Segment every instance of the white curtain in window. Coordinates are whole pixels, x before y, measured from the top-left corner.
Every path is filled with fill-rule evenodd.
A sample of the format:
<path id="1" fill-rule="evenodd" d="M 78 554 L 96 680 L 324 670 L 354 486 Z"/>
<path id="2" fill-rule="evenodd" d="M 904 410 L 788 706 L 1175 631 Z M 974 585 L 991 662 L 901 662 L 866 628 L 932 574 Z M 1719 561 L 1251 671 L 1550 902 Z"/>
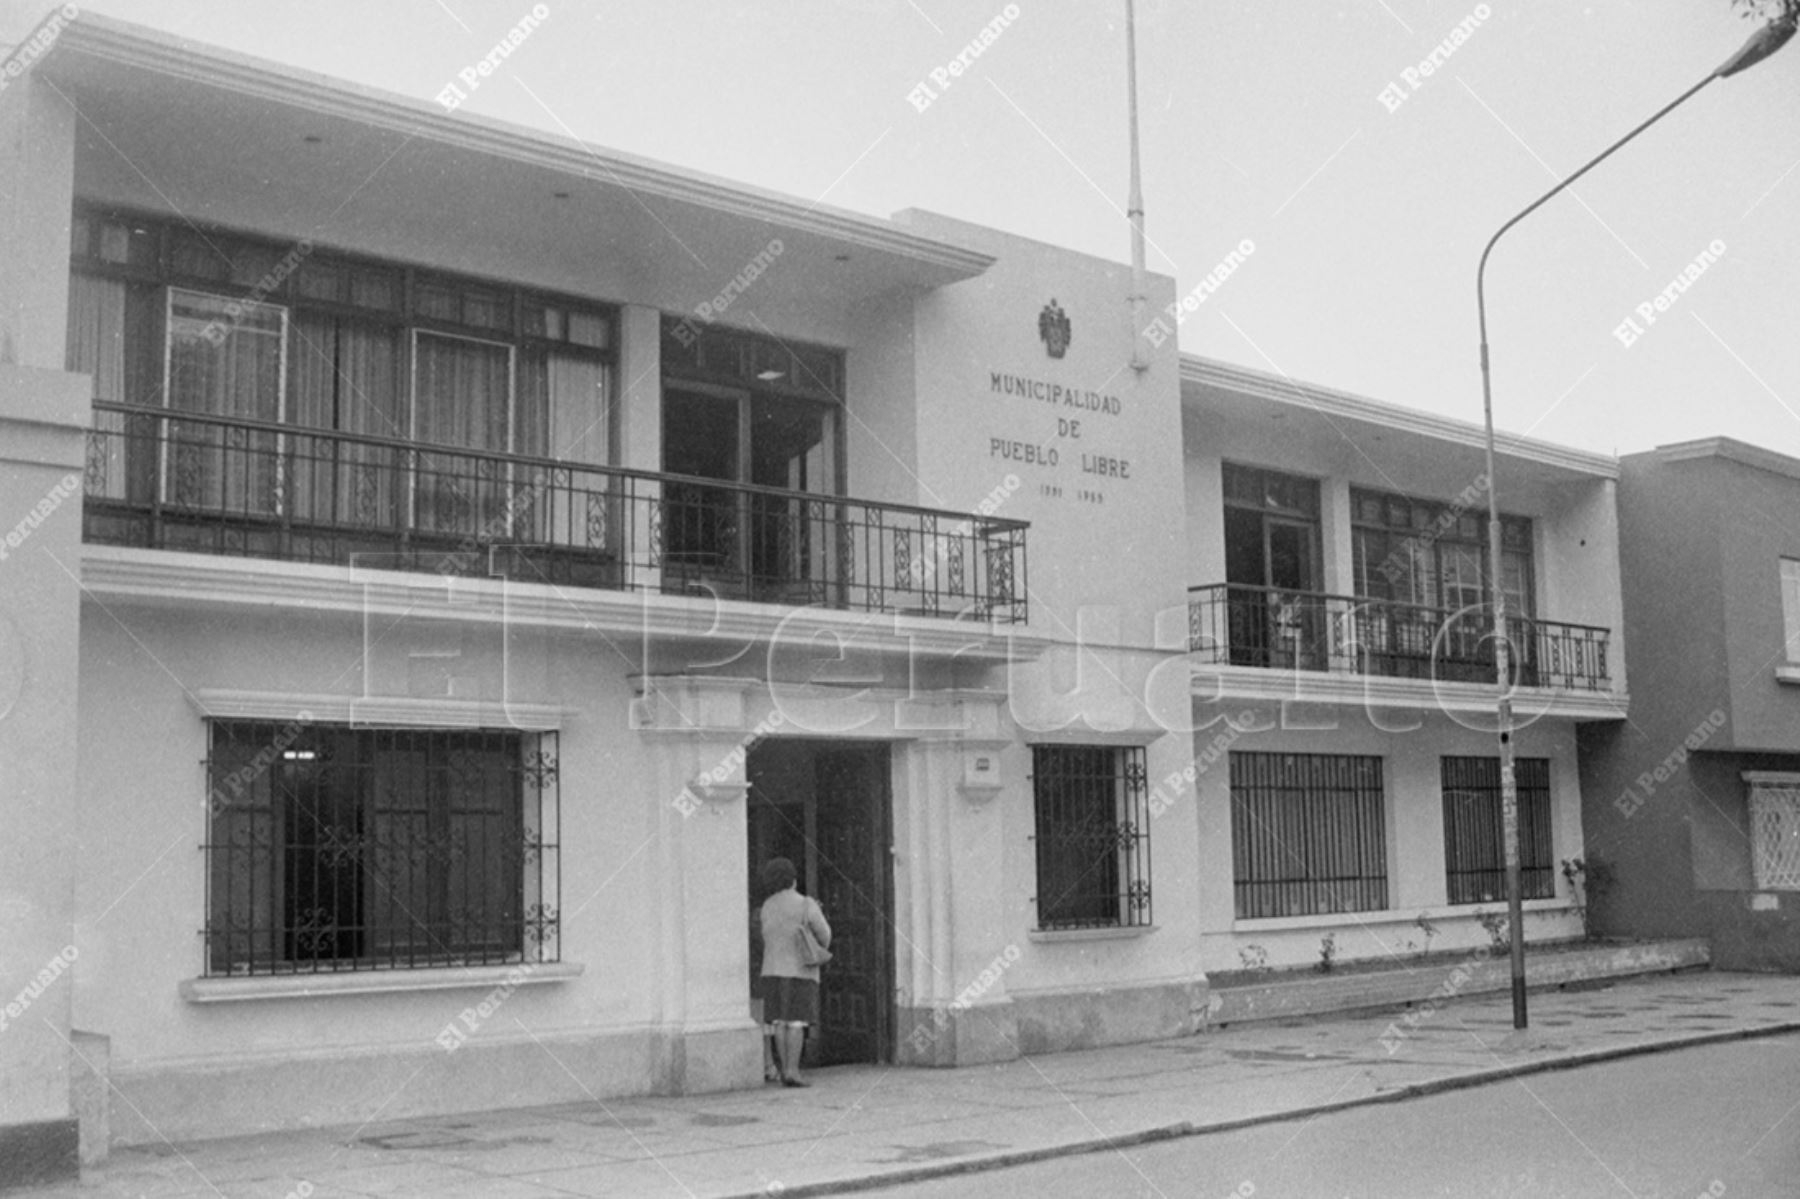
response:
<path id="1" fill-rule="evenodd" d="M 167 345 L 168 406 L 175 409 L 270 422 L 280 421 L 287 310 L 280 307 L 173 289 L 169 293 Z M 172 504 L 250 516 L 276 513 L 282 500 L 277 469 L 278 439 L 274 434 L 203 424 L 171 421 L 169 460 L 165 465 L 165 498 Z"/>
<path id="2" fill-rule="evenodd" d="M 516 439 L 519 453 L 588 465 L 604 465 L 610 460 L 610 402 L 606 364 L 589 359 L 551 351 L 532 354 L 526 361 L 519 398 Z M 514 536 L 520 539 L 590 549 L 607 547 L 620 518 L 618 493 L 605 475 L 575 470 L 553 480 L 549 471 L 533 469 L 516 481 L 522 493 L 514 507 Z"/>
<path id="3" fill-rule="evenodd" d="M 564 460 L 593 465 L 605 464 L 609 457 L 611 411 L 605 364 L 594 360 L 553 353 L 549 357 L 549 406 L 550 442 L 547 451 L 527 450 L 523 452 L 547 452 L 549 456 Z"/>
<path id="4" fill-rule="evenodd" d="M 124 336 L 126 285 L 118 280 L 93 278 L 77 274 L 70 278 L 68 333 L 66 345 L 65 369 L 91 375 L 93 382 L 93 400 L 123 403 L 125 367 Z M 123 498 L 125 494 L 125 420 L 119 413 L 94 413 L 87 463 L 86 492 L 93 498 Z"/>
<path id="5" fill-rule="evenodd" d="M 303 312 L 295 316 L 291 399 L 289 424 L 403 439 L 408 435 L 398 376 L 397 334 L 392 329 Z M 400 523 L 404 481 L 403 464 L 395 451 L 300 435 L 293 438 L 295 520 L 375 528 L 396 528 Z"/>
<path id="6" fill-rule="evenodd" d="M 419 442 L 501 452 L 510 449 L 512 349 L 506 345 L 420 332 L 415 340 L 414 437 Z M 453 538 L 489 541 L 506 533 L 508 469 L 490 460 L 460 455 L 420 454 L 416 520 L 419 528 Z"/>
<path id="7" fill-rule="evenodd" d="M 416 341 L 416 439 L 422 442 L 478 449 L 502 451 L 509 449 L 511 348 L 505 345 L 420 332 Z"/>

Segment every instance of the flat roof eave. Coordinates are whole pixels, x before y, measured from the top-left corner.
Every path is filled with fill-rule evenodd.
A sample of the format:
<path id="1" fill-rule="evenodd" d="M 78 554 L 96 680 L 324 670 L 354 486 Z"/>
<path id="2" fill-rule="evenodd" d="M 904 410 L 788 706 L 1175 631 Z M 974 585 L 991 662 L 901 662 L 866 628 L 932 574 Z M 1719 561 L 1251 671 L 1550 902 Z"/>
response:
<path id="1" fill-rule="evenodd" d="M 1715 436 L 1659 446 L 1650 451 L 1627 457 L 1632 459 L 1651 458 L 1664 462 L 1672 462 L 1714 458 L 1737 463 L 1800 481 L 1800 460 L 1782 453 L 1726 436 Z"/>
<path id="2" fill-rule="evenodd" d="M 1184 353 L 1181 358 L 1181 379 L 1185 401 L 1193 388 L 1208 387 L 1281 405 L 1295 407 L 1334 419 L 1371 425 L 1445 443 L 1484 449 L 1486 432 L 1480 424 L 1455 419 L 1197 355 Z M 1496 453 L 1575 475 L 1616 480 L 1619 476 L 1619 461 L 1611 456 L 1496 430 Z"/>
<path id="3" fill-rule="evenodd" d="M 635 196 L 662 198 L 751 225 L 785 230 L 873 252 L 888 263 L 893 286 L 935 287 L 976 277 L 994 263 L 994 257 L 959 245 L 919 235 L 890 220 L 812 202 L 465 111 L 452 114 L 439 105 L 170 35 L 150 28 L 84 11 L 64 29 L 32 69 L 78 99 L 82 89 L 102 82 L 116 90 L 154 82 L 212 91 L 358 124 L 458 150 L 541 169 Z"/>

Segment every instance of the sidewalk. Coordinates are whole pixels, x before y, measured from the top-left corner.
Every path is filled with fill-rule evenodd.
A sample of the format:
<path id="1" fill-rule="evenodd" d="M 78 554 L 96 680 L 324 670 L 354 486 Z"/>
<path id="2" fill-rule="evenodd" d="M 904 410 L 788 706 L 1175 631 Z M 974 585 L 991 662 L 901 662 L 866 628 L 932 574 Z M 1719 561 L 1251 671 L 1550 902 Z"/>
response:
<path id="1" fill-rule="evenodd" d="M 1299 1116 L 1678 1046 L 1800 1030 L 1800 978 L 1711 972 L 1630 980 L 1593 989 L 1530 995 L 1531 1029 L 1513 1034 L 1508 996 L 1462 1000 L 1422 1015 L 1410 1028 L 1395 1011 L 1237 1028 L 1176 1040 L 952 1070 L 847 1067 L 814 1072 L 811 1090 L 777 1088 L 697 1097 L 617 1100 L 118 1150 L 81 1184 L 4 1193 L 13 1196 L 318 1199 L 369 1195 L 694 1197 L 832 1193 L 1103 1147 Z"/>

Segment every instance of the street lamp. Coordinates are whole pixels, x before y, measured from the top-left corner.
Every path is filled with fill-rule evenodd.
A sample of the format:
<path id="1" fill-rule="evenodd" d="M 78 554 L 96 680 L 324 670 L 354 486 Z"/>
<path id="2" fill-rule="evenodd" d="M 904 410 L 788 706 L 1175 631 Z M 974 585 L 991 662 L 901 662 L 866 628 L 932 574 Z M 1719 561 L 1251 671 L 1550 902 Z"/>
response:
<path id="1" fill-rule="evenodd" d="M 1478 265 L 1477 290 L 1484 411 L 1488 514 L 1490 593 L 1494 617 L 1494 638 L 1498 697 L 1497 719 L 1510 942 L 1512 1011 L 1515 1030 L 1527 1028 L 1517 797 L 1510 690 L 1510 659 L 1504 588 L 1501 575 L 1502 552 L 1495 461 L 1495 445 L 1484 284 L 1486 263 L 1499 237 L 1714 80 L 1731 76 L 1772 55 L 1794 36 L 1800 14 L 1790 11 L 1763 26 L 1725 63 L 1618 140 L 1502 225 L 1486 244 Z"/>

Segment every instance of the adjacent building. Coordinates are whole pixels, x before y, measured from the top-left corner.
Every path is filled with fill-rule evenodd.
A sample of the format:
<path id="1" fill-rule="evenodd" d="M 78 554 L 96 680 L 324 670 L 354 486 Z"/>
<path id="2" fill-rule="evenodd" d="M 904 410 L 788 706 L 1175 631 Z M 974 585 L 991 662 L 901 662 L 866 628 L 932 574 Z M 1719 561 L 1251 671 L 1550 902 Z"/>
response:
<path id="1" fill-rule="evenodd" d="M 58 25 L 0 97 L 0 588 L 0 751 L 8 765 L 0 859 L 1 1136 L 64 1162 L 77 1135 L 134 1142 L 612 1095 L 754 1086 L 761 1078 L 749 922 L 757 864 L 789 855 L 835 924 L 818 1061 L 950 1065 L 1191 1032 L 1206 1024 L 1209 971 L 1391 954 L 1486 943 L 1501 875 L 1479 428 L 1159 348 L 1134 370 L 1129 268 L 922 211 L 870 219 L 84 15 Z M 1583 855 L 1576 722 L 1622 720 L 1626 701 L 1612 459 L 1509 436 L 1499 446 L 1531 938 L 1579 932 L 1559 860 Z M 1150 277 L 1151 309 L 1178 311 L 1174 280 Z"/>
<path id="2" fill-rule="evenodd" d="M 1619 496 L 1625 627 L 1634 647 L 1635 698 L 1628 722 L 1591 726 L 1583 732 L 1585 826 L 1591 858 L 1605 863 L 1612 878 L 1595 903 L 1602 931 L 1619 936 L 1699 936 L 1709 938 L 1715 965 L 1737 969 L 1800 970 L 1800 664 L 1800 460 L 1723 437 L 1671 445 L 1622 458 Z"/>

